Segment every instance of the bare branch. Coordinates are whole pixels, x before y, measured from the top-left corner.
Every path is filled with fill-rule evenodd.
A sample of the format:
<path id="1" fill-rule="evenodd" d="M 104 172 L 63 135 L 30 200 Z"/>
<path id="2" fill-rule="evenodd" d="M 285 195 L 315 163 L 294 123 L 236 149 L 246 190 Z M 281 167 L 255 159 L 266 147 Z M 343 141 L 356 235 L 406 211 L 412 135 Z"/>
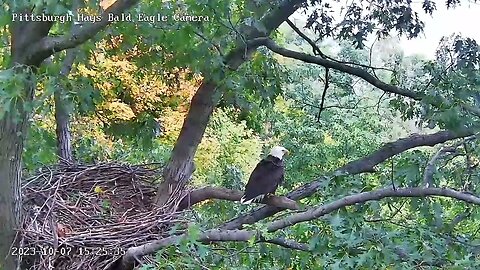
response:
<path id="1" fill-rule="evenodd" d="M 320 49 L 313 40 L 312 40 L 297 27 L 296 27 L 294 23 L 288 19 L 286 21 L 289 26 L 301 37 L 306 41 L 309 43 L 312 48 L 314 55 L 319 55 L 323 58 L 326 58 L 326 56 Z"/>
<path id="2" fill-rule="evenodd" d="M 265 46 L 274 52 L 279 54 L 285 57 L 292 58 L 305 62 L 319 65 L 359 77 L 376 87 L 386 92 L 396 94 L 417 100 L 421 100 L 424 96 L 422 94 L 413 92 L 396 86 L 388 84 L 376 78 L 363 68 L 355 67 L 327 59 L 322 58 L 299 52 L 293 51 L 279 46 L 272 40 L 268 38 L 256 38 L 251 41 L 252 44 L 261 45 Z"/>
<path id="3" fill-rule="evenodd" d="M 243 195 L 243 191 L 229 189 L 220 187 L 203 187 L 205 188 L 196 189 L 190 192 L 183 198 L 179 205 L 178 210 L 186 209 L 197 203 L 210 199 L 217 199 L 233 201 L 239 201 Z M 278 207 L 294 210 L 300 209 L 298 205 L 295 201 L 283 196 L 270 196 L 264 199 L 262 203 L 273 206 Z"/>
<path id="4" fill-rule="evenodd" d="M 139 258 L 145 255 L 151 254 L 163 247 L 179 244 L 182 239 L 187 236 L 183 234 L 181 235 L 176 235 L 168 237 L 145 244 L 140 246 L 134 247 L 129 248 L 126 253 L 122 258 L 120 264 L 119 269 L 132 269 L 137 258 Z M 203 240 L 207 242 L 222 241 L 247 241 L 256 234 L 250 231 L 241 230 L 229 231 L 220 231 L 215 229 L 204 232 L 200 235 L 199 240 L 201 241 Z"/>
<path id="5" fill-rule="evenodd" d="M 359 105 L 362 100 L 360 99 L 356 101 L 356 103 L 351 106 L 344 105 L 342 104 L 328 105 L 324 106 L 322 111 L 335 108 L 335 109 L 346 110 L 362 109 L 375 108 L 376 106 L 377 105 L 367 106 L 359 106 Z M 296 99 L 293 97 L 287 94 L 285 94 L 286 97 L 291 99 L 298 103 L 300 103 L 305 106 L 300 106 L 298 107 L 303 108 L 306 106 L 312 107 L 313 108 L 320 109 L 321 107 L 317 105 L 307 102 L 303 100 Z"/>
<path id="6" fill-rule="evenodd" d="M 380 222 L 392 220 L 399 212 L 400 214 L 400 212 L 404 206 L 406 202 L 407 201 L 403 201 L 399 208 L 394 207 L 392 208 L 395 208 L 395 212 L 390 215 L 390 216 L 386 218 L 382 218 L 370 219 L 364 218 L 364 221 L 369 222 Z M 389 203 L 388 205 L 391 211 L 392 206 Z"/>
<path id="7" fill-rule="evenodd" d="M 446 188 L 407 188 L 399 189 L 385 188 L 377 190 L 347 196 L 333 202 L 313 208 L 304 212 L 290 215 L 280 220 L 272 222 L 268 227 L 268 231 L 273 232 L 293 225 L 302 222 L 313 220 L 346 206 L 362 203 L 373 200 L 379 200 L 388 197 L 416 197 L 437 196 L 448 197 L 467 202 L 476 205 L 480 205 L 480 197 Z"/>
<path id="8" fill-rule="evenodd" d="M 447 156 L 451 156 L 453 158 L 461 154 L 456 150 L 467 142 L 472 140 L 476 138 L 476 135 L 470 136 L 451 146 L 442 146 L 432 157 L 427 164 L 424 171 L 423 181 L 424 187 L 428 187 L 432 186 L 433 182 L 433 175 L 436 169 L 436 164 L 439 160 Z"/>
<path id="9" fill-rule="evenodd" d="M 312 48 L 314 55 L 320 55 L 320 57 L 324 58 L 329 59 L 336 62 L 349 65 L 354 65 L 366 68 L 372 69 L 373 71 L 378 70 L 384 70 L 392 72 L 393 70 L 387 68 L 381 67 L 375 67 L 370 64 L 371 65 L 366 65 L 353 62 L 344 61 L 340 61 L 333 58 L 329 56 L 324 54 L 316 44 L 316 42 L 311 39 L 305 34 L 297 27 L 296 27 L 294 23 L 287 19 L 286 21 L 289 26 L 312 47 Z"/>
<path id="10" fill-rule="evenodd" d="M 323 176 L 290 192 L 287 196 L 294 200 L 299 200 L 311 196 L 322 186 L 324 181 L 337 175 L 353 175 L 366 172 L 373 172 L 375 166 L 396 155 L 410 149 L 421 146 L 432 146 L 446 141 L 471 135 L 472 131 L 464 131 L 457 133 L 449 131 L 441 131 L 433 134 L 423 135 L 415 134 L 405 138 L 402 138 L 394 142 L 387 143 L 379 149 L 366 157 L 351 162 L 330 173 L 330 177 Z M 260 220 L 273 215 L 278 212 L 285 209 L 274 207 L 266 206 L 249 213 L 238 217 L 222 225 L 222 229 L 234 229 L 239 228 L 244 224 L 252 224 Z"/>

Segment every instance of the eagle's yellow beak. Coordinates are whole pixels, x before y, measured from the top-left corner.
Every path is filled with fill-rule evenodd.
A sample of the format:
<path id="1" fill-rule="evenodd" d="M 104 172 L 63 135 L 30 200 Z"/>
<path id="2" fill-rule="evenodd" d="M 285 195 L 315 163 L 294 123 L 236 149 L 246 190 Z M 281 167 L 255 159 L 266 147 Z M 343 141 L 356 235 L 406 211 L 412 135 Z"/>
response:
<path id="1" fill-rule="evenodd" d="M 285 155 L 289 155 L 290 151 L 289 153 L 289 150 L 285 149 Z"/>

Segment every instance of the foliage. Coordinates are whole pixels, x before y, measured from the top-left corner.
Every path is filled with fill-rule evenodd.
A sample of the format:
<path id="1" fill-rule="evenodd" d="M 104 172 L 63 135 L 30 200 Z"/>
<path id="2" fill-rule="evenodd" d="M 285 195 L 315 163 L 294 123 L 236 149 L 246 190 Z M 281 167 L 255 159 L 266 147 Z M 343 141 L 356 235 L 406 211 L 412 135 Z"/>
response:
<path id="1" fill-rule="evenodd" d="M 403 98 L 396 98 L 391 100 L 392 106 L 402 112 L 403 119 L 410 119 L 417 118 L 422 123 L 430 128 L 438 127 L 444 129 L 458 130 L 467 127 L 477 126 L 478 120 L 465 108 L 478 106 L 479 77 L 479 65 L 480 57 L 478 51 L 478 46 L 474 40 L 457 36 L 445 37 L 442 41 L 437 52 L 437 57 L 436 61 L 417 62 L 416 66 L 408 65 L 403 68 L 411 70 L 409 78 L 405 77 L 399 81 L 399 85 L 413 89 L 426 95 L 423 101 L 417 102 L 409 101 Z"/>
<path id="2" fill-rule="evenodd" d="M 198 152 L 195 159 L 197 166 L 194 182 L 197 185 L 209 185 L 222 186 L 234 189 L 241 189 L 248 179 L 249 174 L 253 169 L 257 162 L 261 152 L 262 144 L 260 140 L 252 131 L 248 129 L 244 121 L 238 123 L 231 120 L 238 113 L 232 109 L 219 109 L 213 115 L 205 134 L 202 142 L 199 146 Z"/>
<path id="3" fill-rule="evenodd" d="M 257 51 L 249 62 L 242 66 L 234 73 L 232 72 L 219 87 L 224 87 L 225 91 L 220 102 L 219 107 L 223 107 L 232 106 L 240 110 L 238 117 L 239 120 L 245 120 L 248 126 L 259 132 L 261 127 L 258 123 L 263 110 L 267 109 L 271 109 L 276 97 L 280 95 L 282 91 L 282 82 L 287 79 L 286 70 L 279 65 L 276 59 L 272 58 L 270 53 L 263 51 Z"/>
<path id="4" fill-rule="evenodd" d="M 319 40 L 330 37 L 341 40 L 348 40 L 358 48 L 363 48 L 369 35 L 374 34 L 380 38 L 384 38 L 390 36 L 392 31 L 396 31 L 400 35 L 404 35 L 408 38 L 415 38 L 424 30 L 424 22 L 419 19 L 419 11 L 432 15 L 436 9 L 436 2 L 427 0 L 422 2 L 421 10 L 410 1 L 367 1 L 359 0 L 353 1 L 347 5 L 339 1 L 321 1 L 315 0 L 304 4 L 304 6 L 309 7 L 308 16 L 305 27 L 314 31 Z M 461 4 L 459 0 L 447 0 L 446 4 L 448 8 L 454 7 Z"/>
<path id="5" fill-rule="evenodd" d="M 327 108 L 318 116 L 318 106 L 307 105 L 320 103 L 323 91 L 321 77 L 325 75 L 324 70 L 290 63 L 291 83 L 283 83 L 283 97 L 277 97 L 271 107 L 258 107 L 257 120 L 249 124 L 241 119 L 242 110 L 226 106 L 215 111 L 195 158 L 196 167 L 193 186 L 210 185 L 241 189 L 259 158 L 273 145 L 280 144 L 291 150 L 291 156 L 287 157 L 286 184 L 277 191 L 282 194 L 353 160 L 363 157 L 378 148 L 381 144 L 409 133 L 412 127 L 399 119 L 390 99 L 384 99 L 369 86 L 355 81 L 343 74 L 330 73 L 332 84 L 328 91 L 326 105 L 345 104 L 346 108 Z M 177 245 L 160 250 L 156 255 L 156 261 L 163 262 L 162 266 L 144 265 L 143 269 L 165 269 L 194 268 L 200 265 L 214 269 L 269 269 L 273 268 L 302 269 L 326 268 L 331 269 L 409 269 L 440 264 L 466 268 L 479 267 L 473 258 L 474 248 L 464 243 L 475 243 L 479 241 L 472 233 L 480 224 L 474 219 L 463 220 L 454 229 L 448 224 L 467 209 L 472 217 L 479 215 L 478 209 L 472 209 L 448 199 L 412 199 L 402 198 L 351 206 L 313 222 L 299 224 L 268 237 L 281 235 L 309 245 L 313 253 L 294 251 L 263 243 L 224 243 L 211 246 L 196 242 L 195 237 L 189 238 Z M 78 117 L 75 122 L 75 146 L 78 156 L 87 161 L 110 159 L 122 159 L 132 162 L 165 162 L 181 126 L 180 120 L 186 113 L 166 106 L 160 118 L 168 129 L 148 146 L 133 137 L 109 136 L 100 119 L 90 115 Z M 329 183 L 324 183 L 320 193 L 301 202 L 310 205 L 325 203 L 346 195 L 392 185 L 392 180 L 397 187 L 421 185 L 424 166 L 434 152 L 421 149 L 404 153 L 378 167 L 378 171 L 373 174 L 338 178 Z M 212 228 L 230 218 L 249 210 L 253 206 L 243 206 L 224 201 L 205 201 L 195 209 L 191 217 L 197 221 L 196 230 Z M 435 171 L 435 183 L 448 186 L 460 186 L 466 171 L 463 158 L 454 158 Z M 41 144 L 54 150 L 52 126 L 34 127 L 30 142 L 41 140 Z M 402 76 L 401 83 L 414 83 L 415 72 L 421 72 L 422 63 L 417 59 L 408 59 L 405 64 L 420 67 L 413 70 L 399 64 L 397 72 Z M 41 148 L 37 155 L 26 152 L 32 159 L 28 164 L 38 164 L 42 153 L 49 153 Z M 338 55 L 347 59 L 355 52 L 345 47 Z M 469 144 L 469 152 L 477 153 L 476 145 Z M 410 112 L 400 110 L 402 117 L 408 116 Z M 252 227 L 262 231 L 262 223 Z M 51 162 L 51 156 L 46 156 L 44 162 Z M 359 60 L 365 55 L 352 55 Z M 108 118 L 104 121 L 113 122 L 115 118 Z M 408 70 L 413 74 L 404 74 Z"/>

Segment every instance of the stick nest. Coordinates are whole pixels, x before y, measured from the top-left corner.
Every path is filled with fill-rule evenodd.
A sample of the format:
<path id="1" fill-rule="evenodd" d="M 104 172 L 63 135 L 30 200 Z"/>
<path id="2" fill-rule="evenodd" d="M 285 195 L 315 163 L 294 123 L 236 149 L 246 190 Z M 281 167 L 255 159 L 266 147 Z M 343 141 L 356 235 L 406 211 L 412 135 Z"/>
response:
<path id="1" fill-rule="evenodd" d="M 60 166 L 44 169 L 38 174 L 25 180 L 22 188 L 24 219 L 19 234 L 20 248 L 11 250 L 21 256 L 23 264 L 29 269 L 109 269 L 123 254 L 130 246 L 137 246 L 164 237 L 171 224 L 181 222 L 174 213 L 170 213 L 163 209 L 153 209 L 152 204 L 156 193 L 155 182 L 159 180 L 161 168 L 157 164 L 141 165 L 125 165 L 114 163 L 104 163 L 93 165 Z"/>

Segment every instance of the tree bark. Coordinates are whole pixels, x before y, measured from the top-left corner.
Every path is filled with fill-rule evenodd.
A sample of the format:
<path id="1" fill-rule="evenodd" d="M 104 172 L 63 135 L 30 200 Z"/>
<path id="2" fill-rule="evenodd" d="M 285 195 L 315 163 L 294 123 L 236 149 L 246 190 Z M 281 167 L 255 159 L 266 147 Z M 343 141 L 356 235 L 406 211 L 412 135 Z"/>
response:
<path id="1" fill-rule="evenodd" d="M 423 198 L 429 196 L 435 196 L 451 198 L 471 204 L 480 205 L 480 197 L 447 188 L 420 188 L 404 188 L 400 189 L 386 188 L 369 191 L 346 196 L 326 204 L 315 206 L 304 212 L 294 213 L 280 219 L 267 224 L 267 232 L 272 233 L 292 226 L 298 223 L 317 219 L 347 206 L 365 203 L 369 201 L 393 197 L 400 197 L 404 198 L 411 197 Z M 228 241 L 237 241 L 246 242 L 253 238 L 258 239 L 258 242 L 266 242 L 279 245 L 288 248 L 306 251 L 310 250 L 308 245 L 289 240 L 283 238 L 265 239 L 262 235 L 260 231 L 241 229 L 231 229 L 215 228 L 200 233 L 197 240 L 207 244 L 215 242 Z M 136 260 L 135 259 L 148 254 L 152 254 L 161 248 L 168 246 L 179 244 L 183 238 L 187 237 L 187 233 L 179 235 L 174 235 L 161 239 L 152 241 L 143 245 L 129 248 L 126 253 L 112 269 L 117 270 L 121 270 L 132 269 Z"/>
<path id="2" fill-rule="evenodd" d="M 201 141 L 210 117 L 216 104 L 214 98 L 216 85 L 210 82 L 204 81 L 195 94 L 192 99 L 189 110 L 176 143 L 173 149 L 170 160 L 163 174 L 164 181 L 159 186 L 157 193 L 156 201 L 157 205 L 165 205 L 178 188 L 182 188 L 189 179 L 194 171 L 193 159 L 198 146 Z"/>
<path id="3" fill-rule="evenodd" d="M 12 66 L 16 74 L 22 73 L 27 75 L 24 82 L 24 90 L 22 98 L 10 105 L 8 111 L 0 121 L 0 230 L 0 269 L 15 269 L 16 263 L 12 255 L 10 257 L 10 248 L 15 242 L 15 238 L 16 230 L 19 226 L 22 219 L 21 214 L 21 189 L 22 154 L 27 128 L 27 120 L 28 116 L 25 107 L 26 103 L 31 102 L 33 99 L 35 84 L 32 72 L 27 66 L 29 66 L 35 69 L 37 65 L 29 65 L 21 61 L 23 52 L 31 43 L 39 40 L 45 36 L 50 30 L 52 23 L 44 22 L 31 22 L 27 23 L 13 23 L 10 28 L 12 43 L 11 42 Z M 15 67 L 15 64 L 21 65 Z"/>
<path id="4" fill-rule="evenodd" d="M 174 202 L 169 198 L 181 197 L 183 188 L 190 178 L 194 170 L 193 158 L 215 107 L 217 102 L 214 98 L 216 91 L 216 83 L 205 78 L 204 81 L 193 97 L 190 107 L 178 138 L 173 149 L 169 162 L 164 171 L 163 176 L 163 180 L 158 187 L 155 202 L 156 206 L 161 206 L 168 205 L 168 202 Z M 303 0 L 287 0 L 281 2 L 260 20 L 265 27 L 265 33 L 258 29 L 247 28 L 243 34 L 246 40 L 253 39 L 262 36 L 268 36 L 276 29 L 292 14 L 299 8 L 301 3 L 306 2 Z M 224 62 L 227 67 L 231 70 L 235 70 L 251 56 L 261 44 L 255 45 L 246 44 L 240 41 L 240 44 L 227 55 Z M 222 78 L 226 74 L 222 73 Z"/>
<path id="5" fill-rule="evenodd" d="M 19 109 L 16 105 L 18 114 L 14 112 L 7 113 L 0 121 L 0 215 L 0 269 L 15 269 L 15 262 L 13 257 L 9 255 L 11 246 L 15 238 L 15 228 L 19 227 L 21 219 L 21 193 L 20 189 L 21 185 L 21 157 L 26 130 L 26 114 L 23 109 Z"/>
<path id="6" fill-rule="evenodd" d="M 338 200 L 325 204 L 316 206 L 311 208 L 306 211 L 299 213 L 294 213 L 270 223 L 267 228 L 268 232 L 274 232 L 281 229 L 292 226 L 298 223 L 313 220 L 344 207 L 374 200 L 377 201 L 389 197 L 391 198 L 400 197 L 404 198 L 413 197 L 423 198 L 429 196 L 434 196 L 454 198 L 459 201 L 463 201 L 470 204 L 480 205 L 480 197 L 467 193 L 460 192 L 449 188 L 429 188 L 417 187 L 396 189 L 392 187 L 384 188 L 355 194 L 346 196 Z"/>
<path id="7" fill-rule="evenodd" d="M 278 245 L 287 248 L 305 251 L 310 250 L 308 245 L 289 240 L 282 237 L 277 238 L 267 239 L 261 235 L 259 231 L 239 230 L 228 230 L 210 229 L 199 234 L 197 240 L 205 244 L 209 244 L 217 242 L 246 242 L 253 238 L 257 242 L 263 242 Z M 140 246 L 129 248 L 126 253 L 110 270 L 129 270 L 134 268 L 136 262 L 136 258 L 140 258 L 145 255 L 154 253 L 161 248 L 173 245 L 178 245 L 188 234 L 184 234 L 180 235 L 174 235 L 147 243 Z"/>
<path id="8" fill-rule="evenodd" d="M 55 90 L 54 94 L 55 110 L 57 149 L 58 154 L 60 158 L 60 163 L 69 163 L 73 162 L 72 145 L 71 141 L 70 122 L 70 117 L 68 109 L 67 101 L 65 99 L 65 90 L 61 84 L 58 84 Z M 71 70 L 73 64 L 76 57 L 76 49 L 69 49 L 64 60 L 62 68 L 60 72 L 60 78 L 64 78 L 67 77 Z"/>
<path id="9" fill-rule="evenodd" d="M 272 40 L 268 38 L 262 37 L 251 41 L 256 44 L 264 45 L 272 51 L 285 57 L 299 60 L 308 63 L 316 64 L 324 67 L 329 68 L 345 73 L 358 77 L 364 80 L 382 91 L 399 95 L 419 101 L 425 99 L 426 94 L 402 88 L 395 85 L 386 83 L 372 75 L 365 69 L 360 67 L 347 65 L 346 64 L 319 57 L 314 56 L 304 53 L 295 51 L 280 47 Z M 466 104 L 459 104 L 462 108 L 476 116 L 480 116 L 480 108 Z M 441 109 L 447 104 L 452 104 L 444 98 L 439 99 L 441 100 L 429 100 L 429 103 L 434 106 Z"/>

